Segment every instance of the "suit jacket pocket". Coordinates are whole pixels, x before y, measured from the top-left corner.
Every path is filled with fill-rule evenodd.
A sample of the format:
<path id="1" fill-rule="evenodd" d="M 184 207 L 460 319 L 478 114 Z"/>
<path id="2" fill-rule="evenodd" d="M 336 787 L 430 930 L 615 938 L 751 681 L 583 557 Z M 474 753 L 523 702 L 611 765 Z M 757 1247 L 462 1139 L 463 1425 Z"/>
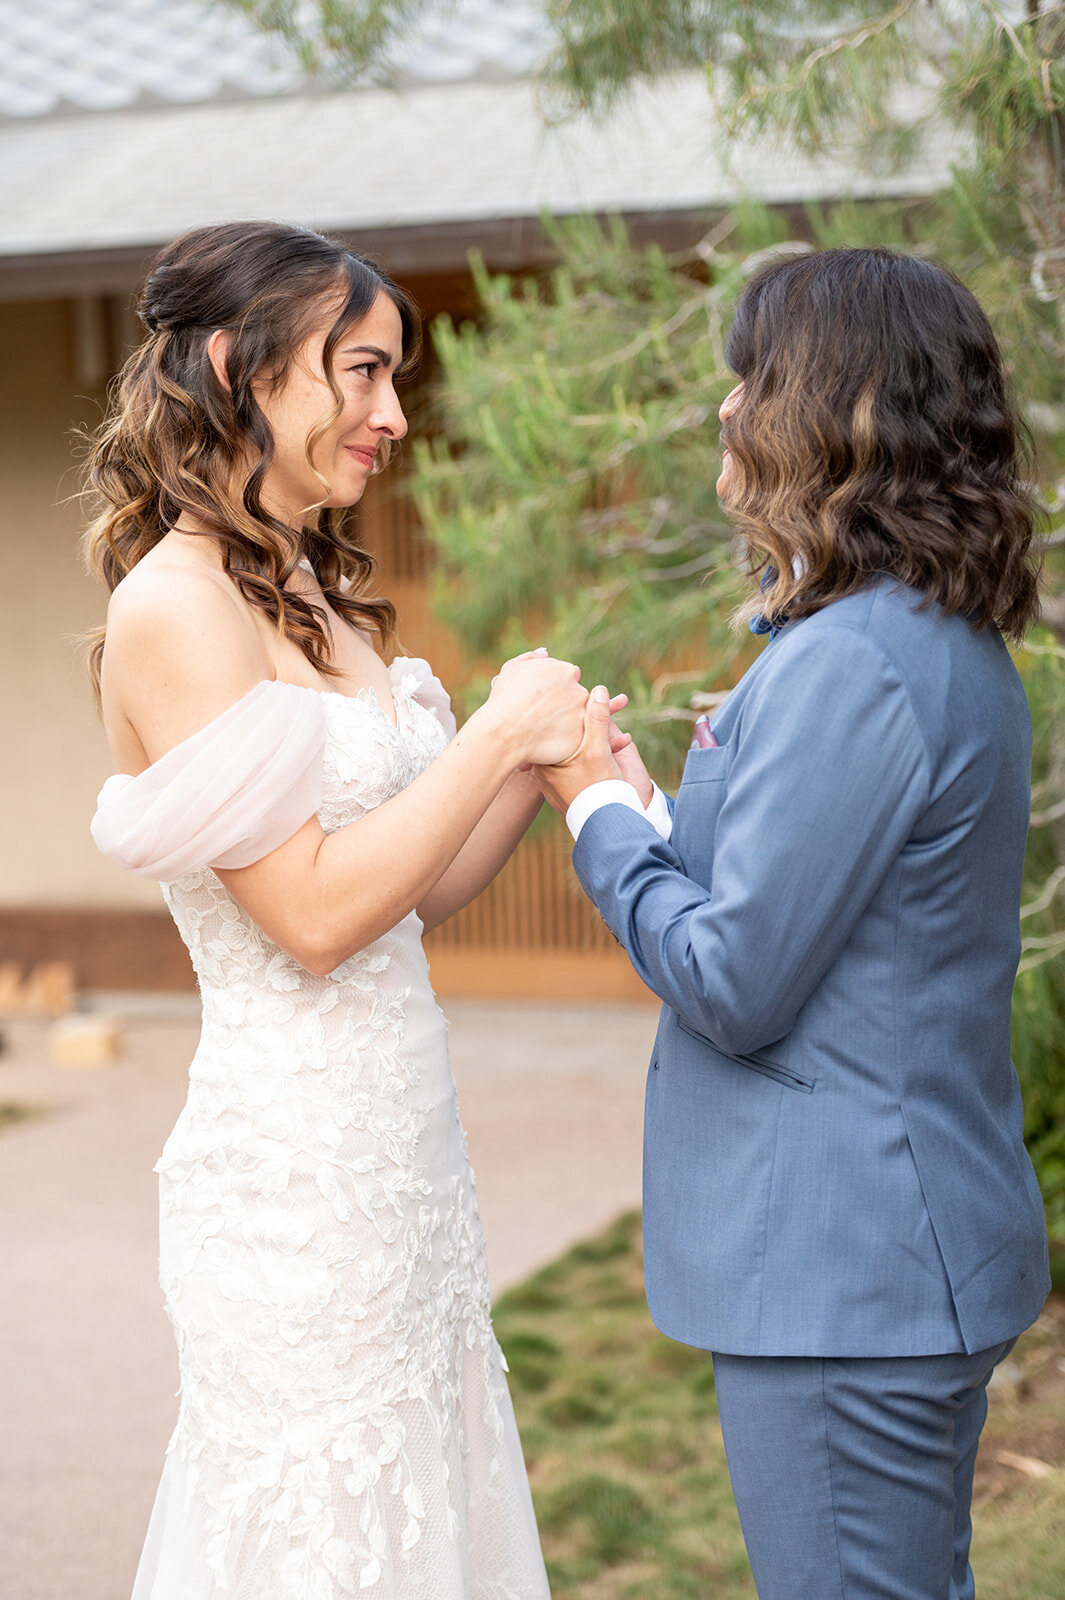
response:
<path id="1" fill-rule="evenodd" d="M 707 1050 L 772 1079 L 785 1087 L 805 1093 L 813 1093 L 816 1080 L 805 1076 L 790 1067 L 760 1051 L 744 1055 L 734 1055 L 718 1048 L 713 1042 L 689 1025 L 678 1014 L 677 1023 L 679 1030 L 698 1042 Z"/>
<path id="2" fill-rule="evenodd" d="M 729 745 L 694 749 L 689 752 L 674 807 L 671 843 L 682 862 L 687 875 L 709 891 L 712 886 L 714 846 L 717 818 L 727 796 L 732 751 Z"/>
<path id="3" fill-rule="evenodd" d="M 721 746 L 706 748 L 694 748 L 688 752 L 681 784 L 722 781 L 727 775 L 731 759 L 731 745 L 727 744 Z"/>

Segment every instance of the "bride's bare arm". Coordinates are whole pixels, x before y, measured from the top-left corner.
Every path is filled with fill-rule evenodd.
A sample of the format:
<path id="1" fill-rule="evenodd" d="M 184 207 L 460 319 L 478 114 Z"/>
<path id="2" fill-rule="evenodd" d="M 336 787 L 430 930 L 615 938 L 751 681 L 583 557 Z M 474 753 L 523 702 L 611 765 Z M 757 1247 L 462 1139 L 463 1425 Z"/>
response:
<path id="1" fill-rule="evenodd" d="M 313 816 L 285 843 L 250 866 L 218 872 L 230 892 L 271 939 L 312 972 L 327 973 L 388 930 L 424 901 L 516 768 L 524 762 L 566 759 L 581 740 L 584 696 L 575 666 L 541 658 L 514 661 L 502 670 L 491 695 L 437 759 L 407 788 L 356 822 L 327 835 Z M 233 605 L 225 588 L 197 574 L 177 573 L 160 592 L 162 573 L 113 600 L 105 659 L 105 713 L 120 764 L 123 728 L 133 731 L 148 763 L 154 762 L 273 673 L 256 630 L 243 629 L 243 607 Z"/>
<path id="2" fill-rule="evenodd" d="M 450 865 L 430 891 L 418 904 L 417 909 L 426 931 L 430 931 L 473 900 L 501 870 L 530 826 L 544 799 L 538 781 L 532 772 L 512 772 Z"/>
<path id="3" fill-rule="evenodd" d="M 514 768 L 514 749 L 488 705 L 473 716 L 447 748 L 412 784 L 359 820 L 327 835 L 313 817 L 282 846 L 251 866 L 218 872 L 231 893 L 272 939 L 313 972 L 326 973 L 390 929 L 426 899 Z"/>

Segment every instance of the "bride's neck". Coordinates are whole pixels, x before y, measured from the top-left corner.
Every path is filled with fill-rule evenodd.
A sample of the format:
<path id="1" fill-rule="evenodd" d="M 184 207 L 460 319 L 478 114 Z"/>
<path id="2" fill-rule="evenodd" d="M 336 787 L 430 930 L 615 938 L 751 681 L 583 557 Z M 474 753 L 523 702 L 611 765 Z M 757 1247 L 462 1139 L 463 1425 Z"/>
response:
<path id="1" fill-rule="evenodd" d="M 164 536 L 161 541 L 190 550 L 194 549 L 200 558 L 208 557 L 212 564 L 220 568 L 224 567 L 223 544 L 213 530 L 197 522 L 195 518 L 183 513 Z M 308 557 L 304 543 L 300 541 L 296 546 L 295 553 L 298 563 L 313 574 L 313 566 Z"/>

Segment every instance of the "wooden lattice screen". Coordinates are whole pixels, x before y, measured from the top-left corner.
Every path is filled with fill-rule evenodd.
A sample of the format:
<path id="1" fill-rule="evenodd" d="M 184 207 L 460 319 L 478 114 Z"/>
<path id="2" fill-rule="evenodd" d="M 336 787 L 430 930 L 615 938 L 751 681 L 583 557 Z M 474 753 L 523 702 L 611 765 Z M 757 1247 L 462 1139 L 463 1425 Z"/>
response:
<path id="1" fill-rule="evenodd" d="M 550 833 L 524 841 L 498 876 L 477 899 L 429 936 L 433 949 L 475 948 L 527 952 L 613 953 L 614 940 L 582 894 L 569 866 L 569 839 L 555 828 Z"/>

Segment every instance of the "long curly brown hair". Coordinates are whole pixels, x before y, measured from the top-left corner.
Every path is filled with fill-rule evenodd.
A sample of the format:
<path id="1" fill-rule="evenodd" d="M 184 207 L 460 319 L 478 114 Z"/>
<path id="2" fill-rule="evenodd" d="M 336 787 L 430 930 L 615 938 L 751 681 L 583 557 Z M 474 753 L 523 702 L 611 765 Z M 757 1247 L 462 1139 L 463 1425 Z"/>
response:
<path id="1" fill-rule="evenodd" d="M 977 300 L 959 280 L 936 264 L 879 248 L 815 252 L 770 263 L 748 282 L 741 296 L 726 347 L 728 363 L 744 382 L 737 411 L 723 423 L 722 438 L 738 470 L 725 507 L 746 541 L 753 571 L 762 573 L 763 593 L 746 611 L 759 610 L 771 621 L 802 618 L 887 573 L 978 628 L 994 625 L 1018 640 L 1037 615 L 1039 564 L 1032 542 L 1040 507 L 1029 481 L 1031 440 L 1010 399 L 994 334 Z"/>
<path id="2" fill-rule="evenodd" d="M 412 299 L 378 265 L 314 231 L 254 220 L 203 227 L 185 233 L 160 253 L 142 290 L 137 309 L 148 336 L 128 359 L 113 388 L 108 415 L 89 445 L 86 492 L 97 511 L 83 542 L 87 565 L 111 590 L 186 512 L 220 545 L 225 569 L 248 603 L 263 611 L 324 675 L 334 675 L 322 613 L 288 585 L 301 558 L 309 559 L 329 605 L 344 619 L 369 628 L 385 653 L 395 647 L 395 611 L 389 600 L 369 594 L 376 563 L 352 538 L 348 508 L 320 508 L 305 529 L 288 526 L 268 512 L 260 497 L 275 449 L 270 428 L 253 392 L 253 379 L 280 385 L 295 354 L 326 310 L 337 307 L 323 349 L 323 368 L 337 405 L 314 426 L 306 440 L 306 456 L 341 413 L 343 402 L 330 359 L 338 341 L 385 293 L 402 318 L 403 374 L 413 368 L 420 350 L 420 315 Z M 229 330 L 228 389 L 215 375 L 206 346 L 215 329 Z M 89 637 L 89 671 L 98 690 L 105 629 Z"/>

